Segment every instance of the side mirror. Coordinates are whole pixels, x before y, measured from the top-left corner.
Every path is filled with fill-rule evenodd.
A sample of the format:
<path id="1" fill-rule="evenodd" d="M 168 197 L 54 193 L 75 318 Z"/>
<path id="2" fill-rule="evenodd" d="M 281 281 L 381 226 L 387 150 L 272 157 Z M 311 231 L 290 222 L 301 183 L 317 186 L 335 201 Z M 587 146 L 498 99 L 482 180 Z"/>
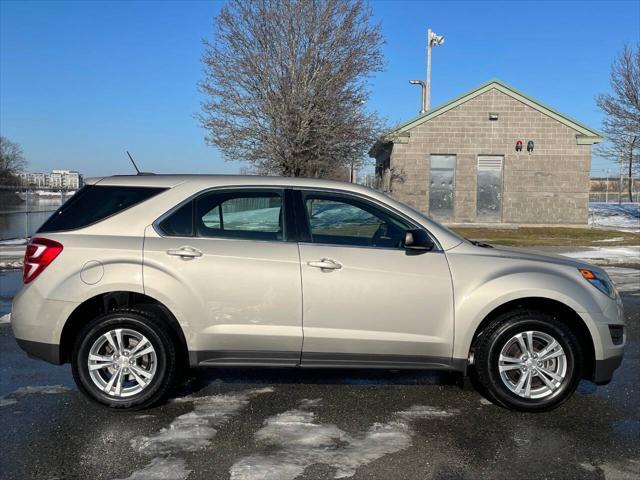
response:
<path id="1" fill-rule="evenodd" d="M 415 251 L 420 251 L 424 252 L 433 250 L 435 246 L 434 242 L 428 234 L 423 230 L 417 229 L 412 230 L 408 230 L 405 234 L 404 245 L 405 249 Z"/>

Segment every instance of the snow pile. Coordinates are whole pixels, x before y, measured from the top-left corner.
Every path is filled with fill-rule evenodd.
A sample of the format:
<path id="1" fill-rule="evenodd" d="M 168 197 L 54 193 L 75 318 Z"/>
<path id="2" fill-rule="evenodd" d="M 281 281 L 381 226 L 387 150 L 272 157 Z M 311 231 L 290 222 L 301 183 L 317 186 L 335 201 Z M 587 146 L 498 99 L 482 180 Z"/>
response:
<path id="1" fill-rule="evenodd" d="M 8 313 L 7 314 L 0 316 L 0 324 L 6 324 L 10 323 L 11 319 L 11 315 L 12 314 Z"/>
<path id="2" fill-rule="evenodd" d="M 336 469 L 334 478 L 342 478 L 354 476 L 358 468 L 385 456 L 409 448 L 412 443 L 413 432 L 408 423 L 412 420 L 451 417 L 459 412 L 444 410 L 428 406 L 417 405 L 395 414 L 391 420 L 383 423 L 374 423 L 366 432 L 352 435 L 332 424 L 322 424 L 317 422 L 316 415 L 311 409 L 320 405 L 319 400 L 303 400 L 297 408 L 268 418 L 261 429 L 255 435 L 256 440 L 264 446 L 264 452 L 250 455 L 241 459 L 232 466 L 230 471 L 232 480 L 292 480 L 302 475 L 307 467 L 316 464 L 324 464 Z"/>
<path id="3" fill-rule="evenodd" d="M 589 204 L 590 213 L 589 218 L 589 223 L 594 226 L 618 229 L 628 230 L 636 232 L 640 232 L 640 203 L 624 203 L 620 204 L 614 203 L 601 203 L 593 202 Z"/>

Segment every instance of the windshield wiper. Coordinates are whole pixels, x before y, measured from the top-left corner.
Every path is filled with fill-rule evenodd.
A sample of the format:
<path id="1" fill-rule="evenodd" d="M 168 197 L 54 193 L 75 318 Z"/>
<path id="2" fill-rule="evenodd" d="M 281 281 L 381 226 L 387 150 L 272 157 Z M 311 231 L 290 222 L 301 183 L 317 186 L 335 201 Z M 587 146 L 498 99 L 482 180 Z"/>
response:
<path id="1" fill-rule="evenodd" d="M 468 240 L 474 245 L 483 248 L 494 248 L 492 245 L 478 241 L 472 240 Z"/>

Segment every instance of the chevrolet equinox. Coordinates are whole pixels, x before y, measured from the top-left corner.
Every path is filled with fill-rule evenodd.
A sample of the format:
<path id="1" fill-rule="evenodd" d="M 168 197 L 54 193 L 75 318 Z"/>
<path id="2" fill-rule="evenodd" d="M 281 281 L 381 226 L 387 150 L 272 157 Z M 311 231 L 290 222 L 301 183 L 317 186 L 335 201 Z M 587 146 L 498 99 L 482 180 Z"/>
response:
<path id="1" fill-rule="evenodd" d="M 415 210 L 376 191 L 358 185 L 311 179 L 239 176 L 138 175 L 92 179 L 46 221 L 26 247 L 22 286 L 12 305 L 12 326 L 18 343 L 29 354 L 56 364 L 70 363 L 78 389 L 94 400 L 116 409 L 141 409 L 162 401 L 186 367 L 212 366 L 333 368 L 438 369 L 469 374 L 481 393 L 496 404 L 522 411 L 546 411 L 568 400 L 582 377 L 599 384 L 607 383 L 622 360 L 625 331 L 621 299 L 604 270 L 586 263 L 468 241 Z"/>

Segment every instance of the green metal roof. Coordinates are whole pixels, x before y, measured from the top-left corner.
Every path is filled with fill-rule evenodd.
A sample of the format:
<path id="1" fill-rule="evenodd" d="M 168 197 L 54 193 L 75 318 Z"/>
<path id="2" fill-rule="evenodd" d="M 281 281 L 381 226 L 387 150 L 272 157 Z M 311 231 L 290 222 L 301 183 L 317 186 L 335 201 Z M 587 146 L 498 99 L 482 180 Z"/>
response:
<path id="1" fill-rule="evenodd" d="M 562 123 L 578 132 L 577 138 L 578 144 L 590 144 L 597 143 L 603 140 L 603 135 L 598 131 L 552 108 L 497 79 L 492 79 L 438 107 L 424 114 L 419 115 L 405 122 L 398 125 L 384 136 L 391 141 L 399 135 L 468 101 L 480 95 L 493 89 L 498 90 L 542 113 Z"/>

